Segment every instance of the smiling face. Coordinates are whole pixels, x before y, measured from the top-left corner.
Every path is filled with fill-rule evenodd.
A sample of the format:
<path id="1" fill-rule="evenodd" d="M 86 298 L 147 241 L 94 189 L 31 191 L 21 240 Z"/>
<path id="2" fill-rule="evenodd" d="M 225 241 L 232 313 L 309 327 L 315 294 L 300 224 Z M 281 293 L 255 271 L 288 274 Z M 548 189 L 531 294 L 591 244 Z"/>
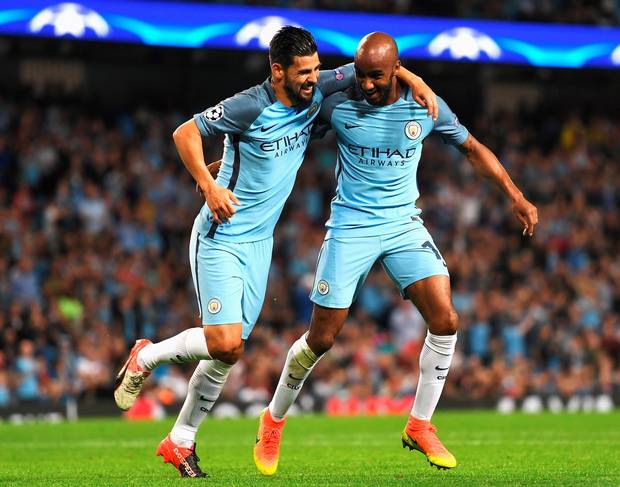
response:
<path id="1" fill-rule="evenodd" d="M 398 51 L 392 38 L 383 33 L 373 33 L 362 39 L 355 53 L 355 69 L 357 82 L 367 102 L 373 105 L 385 105 L 394 101 L 398 96 L 398 82 L 396 75 L 400 67 L 400 62 L 398 58 Z"/>
<path id="2" fill-rule="evenodd" d="M 281 28 L 274 36 L 270 43 L 269 56 L 271 67 L 271 82 L 277 99 L 286 106 L 290 106 L 311 101 L 313 96 L 315 87 L 318 81 L 320 63 L 316 43 L 311 33 L 305 29 L 289 25 Z"/>
<path id="3" fill-rule="evenodd" d="M 388 103 L 397 83 L 396 74 L 400 63 L 395 64 L 384 59 L 377 61 L 355 61 L 355 69 L 357 82 L 367 102 L 373 105 L 384 105 Z"/>
<path id="4" fill-rule="evenodd" d="M 282 86 L 283 90 L 291 105 L 312 101 L 315 87 L 318 81 L 320 66 L 320 61 L 317 52 L 307 56 L 294 56 L 292 64 L 286 68 L 278 63 L 272 63 L 272 77 L 274 84 Z"/>

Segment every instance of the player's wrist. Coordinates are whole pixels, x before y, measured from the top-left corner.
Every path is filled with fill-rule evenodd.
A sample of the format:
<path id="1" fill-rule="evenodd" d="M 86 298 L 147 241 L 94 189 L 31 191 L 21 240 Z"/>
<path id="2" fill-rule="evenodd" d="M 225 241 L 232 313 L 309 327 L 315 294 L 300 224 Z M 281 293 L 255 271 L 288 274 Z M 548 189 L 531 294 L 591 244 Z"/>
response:
<path id="1" fill-rule="evenodd" d="M 403 66 L 401 66 L 398 70 L 396 75 L 399 80 L 411 86 L 417 86 L 422 82 L 422 78 L 421 78 Z"/>
<path id="2" fill-rule="evenodd" d="M 215 189 L 216 189 L 217 185 L 213 179 L 206 179 L 202 181 L 197 182 L 200 187 L 204 195 L 208 195 L 212 194 Z"/>
<path id="3" fill-rule="evenodd" d="M 517 203 L 524 200 L 524 196 L 523 193 L 517 190 L 518 191 L 514 191 L 510 192 L 508 196 L 513 204 Z"/>

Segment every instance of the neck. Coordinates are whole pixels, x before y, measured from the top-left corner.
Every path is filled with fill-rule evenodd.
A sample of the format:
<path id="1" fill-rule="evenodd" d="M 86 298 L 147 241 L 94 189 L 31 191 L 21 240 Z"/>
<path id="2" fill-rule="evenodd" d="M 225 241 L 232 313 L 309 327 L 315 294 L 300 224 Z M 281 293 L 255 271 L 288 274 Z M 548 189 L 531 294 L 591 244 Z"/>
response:
<path id="1" fill-rule="evenodd" d="M 272 77 L 271 84 L 274 91 L 276 97 L 278 101 L 279 101 L 284 105 L 290 107 L 294 105 L 293 101 L 291 100 L 284 87 L 284 83 L 275 83 Z"/>
<path id="2" fill-rule="evenodd" d="M 401 94 L 401 87 L 396 76 L 394 76 L 392 80 L 390 93 L 384 104 L 385 105 L 389 105 L 394 103 L 400 98 Z"/>

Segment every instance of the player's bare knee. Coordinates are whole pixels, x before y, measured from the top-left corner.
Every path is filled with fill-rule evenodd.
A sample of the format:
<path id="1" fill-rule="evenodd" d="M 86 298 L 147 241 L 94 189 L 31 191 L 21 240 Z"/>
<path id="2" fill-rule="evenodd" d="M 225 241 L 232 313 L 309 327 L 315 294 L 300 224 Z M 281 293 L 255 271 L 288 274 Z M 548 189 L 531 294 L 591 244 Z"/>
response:
<path id="1" fill-rule="evenodd" d="M 308 347 L 318 356 L 322 355 L 332 347 L 338 334 L 344 323 L 348 314 L 348 308 L 338 309 L 326 308 L 315 304 L 313 311 L 307 339 Z"/>
<path id="2" fill-rule="evenodd" d="M 237 347 L 226 352 L 220 354 L 219 360 L 230 365 L 234 364 L 238 361 L 241 356 L 243 352 L 243 343 Z"/>
<path id="3" fill-rule="evenodd" d="M 448 333 L 445 333 L 451 335 L 456 333 L 458 329 L 459 319 L 457 312 L 452 308 L 449 313 L 448 315 L 447 328 Z"/>
<path id="4" fill-rule="evenodd" d="M 311 329 L 306 340 L 307 340 L 308 345 L 315 355 L 319 356 L 325 353 L 330 350 L 333 345 L 335 341 L 335 335 L 329 332 L 313 333 Z"/>
<path id="5" fill-rule="evenodd" d="M 244 342 L 242 338 L 242 330 L 241 325 L 223 325 L 205 326 L 204 331 L 209 353 L 214 359 L 217 359 L 229 364 L 234 364 L 240 357 L 243 351 Z"/>
<path id="6" fill-rule="evenodd" d="M 457 331 L 459 318 L 457 312 L 451 307 L 450 309 L 437 315 L 437 316 L 430 320 L 428 324 L 430 332 L 436 335 L 454 335 Z"/>
<path id="7" fill-rule="evenodd" d="M 242 339 L 237 342 L 232 342 L 224 344 L 220 344 L 219 348 L 214 350 L 210 350 L 211 356 L 215 359 L 219 360 L 230 365 L 234 364 L 238 361 L 242 354 L 244 350 L 244 343 Z"/>

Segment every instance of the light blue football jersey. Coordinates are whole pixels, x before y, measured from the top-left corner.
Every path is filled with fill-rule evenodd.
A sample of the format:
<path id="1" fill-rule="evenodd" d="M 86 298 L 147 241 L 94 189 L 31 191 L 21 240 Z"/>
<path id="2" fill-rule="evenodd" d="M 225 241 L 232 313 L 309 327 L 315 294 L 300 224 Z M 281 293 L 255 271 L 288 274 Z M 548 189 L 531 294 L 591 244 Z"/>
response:
<path id="1" fill-rule="evenodd" d="M 336 170 L 337 190 L 331 204 L 331 215 L 326 224 L 328 238 L 332 236 L 375 236 L 419 227 L 423 223 L 419 217 L 421 210 L 415 206 L 419 195 L 416 177 L 424 140 L 433 131 L 439 132 L 446 143 L 458 146 L 464 143 L 469 133 L 442 98 L 438 97 L 439 117 L 435 123 L 427 113 L 427 109 L 414 102 L 409 88 L 402 88 L 401 96 L 395 103 L 385 106 L 374 106 L 365 101 L 358 87 L 355 86 L 342 92 L 333 94 L 323 102 L 319 120 L 323 126 L 316 131 L 320 137 L 330 125 L 337 133 L 337 153 Z"/>
<path id="2" fill-rule="evenodd" d="M 252 242 L 271 237 L 285 202 L 292 190 L 297 172 L 303 160 L 314 122 L 324 98 L 353 85 L 355 81 L 353 65 L 349 64 L 336 69 L 321 71 L 312 101 L 288 108 L 277 100 L 269 79 L 262 83 L 237 94 L 202 112 L 194 115 L 194 119 L 203 137 L 225 134 L 221 169 L 216 180 L 218 184 L 231 190 L 240 202 L 235 214 L 227 224 L 219 225 L 214 222 L 211 212 L 206 204 L 202 208 L 199 215 L 200 224 L 199 233 L 215 239 L 236 242 Z"/>

